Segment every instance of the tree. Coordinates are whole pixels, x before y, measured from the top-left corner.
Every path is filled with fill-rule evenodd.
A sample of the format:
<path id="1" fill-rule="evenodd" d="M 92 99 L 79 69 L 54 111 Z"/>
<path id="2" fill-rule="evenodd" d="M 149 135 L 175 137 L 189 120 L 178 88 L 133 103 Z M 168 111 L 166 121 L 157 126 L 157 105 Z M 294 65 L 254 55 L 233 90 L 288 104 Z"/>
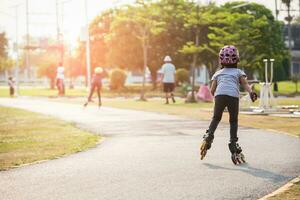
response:
<path id="1" fill-rule="evenodd" d="M 186 102 L 197 102 L 195 96 L 195 69 L 197 64 L 203 63 L 203 61 L 199 61 L 198 59 L 199 53 L 203 52 L 204 50 L 209 49 L 207 45 L 208 44 L 202 43 L 201 45 L 201 39 L 203 42 L 203 38 L 201 38 L 202 32 L 211 22 L 212 17 L 211 14 L 211 10 L 210 6 L 206 7 L 198 5 L 191 4 L 191 8 L 189 12 L 184 16 L 185 20 L 185 26 L 192 29 L 193 35 L 193 41 L 187 41 L 180 51 L 181 52 L 185 54 L 190 54 L 193 56 L 192 67 L 192 94 L 191 98 Z"/>
<path id="2" fill-rule="evenodd" d="M 3 33 L 0 33 L 0 71 L 4 70 L 11 67 L 13 65 L 12 60 L 11 61 L 8 57 L 7 49 L 8 47 L 8 40 L 7 40 L 5 32 L 1 32 Z"/>
<path id="3" fill-rule="evenodd" d="M 91 60 L 91 72 L 96 66 L 106 67 L 110 66 L 109 57 L 109 48 L 113 48 L 106 40 L 107 35 L 110 34 L 110 29 L 112 21 L 113 20 L 115 11 L 111 9 L 106 11 L 105 11 L 100 14 L 93 19 L 89 26 L 90 41 L 90 45 L 91 51 L 90 50 Z M 72 68 L 72 76 L 85 75 L 86 73 L 86 43 L 78 40 L 78 47 L 76 50 L 76 56 L 73 58 L 71 58 Z"/>
<path id="4" fill-rule="evenodd" d="M 231 44 L 237 46 L 240 51 L 240 66 L 246 70 L 251 75 L 255 70 L 259 70 L 261 77 L 263 74 L 263 66 L 261 63 L 263 58 L 275 58 L 277 67 L 281 64 L 284 59 L 288 57 L 288 53 L 284 45 L 282 34 L 282 23 L 278 21 L 275 21 L 271 11 L 262 5 L 254 3 L 249 3 L 246 5 L 242 5 L 246 2 L 231 2 L 233 3 L 228 3 L 221 7 L 221 9 L 215 16 L 214 22 L 210 28 L 210 32 L 208 36 L 210 40 L 210 46 L 216 49 L 216 50 L 227 44 Z"/>
<path id="5" fill-rule="evenodd" d="M 50 47 L 44 50 L 37 50 L 33 53 L 31 55 L 31 62 L 36 66 L 38 71 L 38 75 L 41 77 L 47 77 L 50 81 L 50 88 L 53 89 L 55 88 L 55 82 L 57 67 L 59 63 L 58 64 L 57 54 L 57 50 Z"/>
<path id="6" fill-rule="evenodd" d="M 160 20 L 159 12 L 157 12 L 157 8 L 155 4 L 150 4 L 143 0 L 139 0 L 135 5 L 125 7 L 117 16 L 113 23 L 112 30 L 116 30 L 121 26 L 131 32 L 132 36 L 136 38 L 142 49 L 143 61 L 143 66 L 142 70 L 143 78 L 140 100 L 146 100 L 145 95 L 145 84 L 146 80 L 145 73 L 148 66 L 148 52 L 150 45 L 150 37 L 157 35 L 164 31 L 164 27 L 165 23 Z"/>
<path id="7" fill-rule="evenodd" d="M 150 38 L 149 55 L 149 69 L 153 78 L 153 85 L 156 89 L 156 78 L 157 70 L 162 66 L 163 62 L 163 58 L 167 55 L 171 56 L 173 62 L 177 68 L 184 68 L 188 69 L 191 62 L 191 55 L 183 54 L 178 51 L 191 37 L 191 34 L 189 30 L 185 25 L 184 15 L 190 10 L 190 3 L 185 0 L 176 0 L 178 1 L 170 0 L 163 0 L 152 3 L 156 5 L 158 13 L 159 11 L 160 20 L 165 22 L 165 31 L 161 32 L 161 33 Z"/>

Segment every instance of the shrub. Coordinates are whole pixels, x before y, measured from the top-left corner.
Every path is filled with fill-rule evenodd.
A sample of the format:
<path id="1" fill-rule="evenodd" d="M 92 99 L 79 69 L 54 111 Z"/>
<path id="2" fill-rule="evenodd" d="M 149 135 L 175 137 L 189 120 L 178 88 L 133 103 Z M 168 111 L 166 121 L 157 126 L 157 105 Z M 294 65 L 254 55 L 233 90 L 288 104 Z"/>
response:
<path id="1" fill-rule="evenodd" d="M 110 87 L 112 90 L 116 90 L 124 88 L 125 83 L 127 76 L 125 71 L 121 69 L 117 69 L 119 68 L 112 70 L 110 77 Z"/>
<path id="2" fill-rule="evenodd" d="M 177 85 L 181 85 L 185 83 L 189 83 L 189 74 L 188 70 L 182 68 L 177 70 L 176 71 L 176 83 Z"/>

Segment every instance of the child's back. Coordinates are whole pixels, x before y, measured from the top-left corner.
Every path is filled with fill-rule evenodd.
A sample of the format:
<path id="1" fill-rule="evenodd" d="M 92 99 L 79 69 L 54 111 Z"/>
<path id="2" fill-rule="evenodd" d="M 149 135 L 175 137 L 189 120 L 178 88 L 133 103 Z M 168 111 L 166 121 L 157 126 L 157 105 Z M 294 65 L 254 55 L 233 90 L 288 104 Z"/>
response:
<path id="1" fill-rule="evenodd" d="M 252 101 L 256 100 L 257 96 L 251 89 L 246 80 L 246 74 L 241 70 L 237 68 L 237 64 L 239 61 L 239 53 L 235 46 L 228 45 L 223 47 L 220 51 L 219 56 L 219 61 L 223 68 L 215 73 L 212 78 L 211 92 L 215 97 L 214 114 L 211 122 L 207 131 L 203 138 L 204 138 L 203 142 L 200 148 L 201 156 L 202 160 L 206 154 L 207 150 L 210 149 L 212 143 L 214 138 L 214 133 L 218 125 L 221 120 L 223 112 L 226 107 L 229 113 L 230 131 L 230 140 L 228 145 L 231 153 L 232 153 L 232 160 L 234 164 L 245 162 L 241 147 L 237 143 L 238 139 L 237 135 L 238 125 L 239 99 L 239 88 L 240 82 L 249 93 Z"/>
<path id="2" fill-rule="evenodd" d="M 215 96 L 220 95 L 226 95 L 239 98 L 239 89 L 240 81 L 239 81 L 241 76 L 245 76 L 246 78 L 246 74 L 241 70 L 236 68 L 223 68 L 215 73 L 212 78 L 212 80 L 216 80 L 217 82 L 217 86 L 215 94 Z"/>

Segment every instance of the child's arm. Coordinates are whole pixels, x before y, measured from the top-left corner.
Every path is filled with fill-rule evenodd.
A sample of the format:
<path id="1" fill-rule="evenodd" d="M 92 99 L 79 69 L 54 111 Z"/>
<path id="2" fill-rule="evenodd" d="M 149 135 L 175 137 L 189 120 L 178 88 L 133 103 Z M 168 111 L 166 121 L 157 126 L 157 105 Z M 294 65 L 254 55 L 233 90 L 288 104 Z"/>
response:
<path id="1" fill-rule="evenodd" d="M 241 76 L 240 78 L 240 82 L 241 84 L 248 93 L 251 93 L 252 91 L 251 87 L 250 86 L 247 81 L 245 76 Z"/>
<path id="2" fill-rule="evenodd" d="M 210 91 L 211 89 L 211 93 L 214 97 L 214 94 L 216 90 L 217 85 L 217 81 L 215 80 L 213 80 L 211 86 Z"/>
<path id="3" fill-rule="evenodd" d="M 252 101 L 255 102 L 253 101 L 257 100 L 257 94 L 254 92 L 252 90 L 250 86 L 247 81 L 245 76 L 241 76 L 240 78 L 240 82 L 241 84 L 244 88 L 250 95 Z"/>

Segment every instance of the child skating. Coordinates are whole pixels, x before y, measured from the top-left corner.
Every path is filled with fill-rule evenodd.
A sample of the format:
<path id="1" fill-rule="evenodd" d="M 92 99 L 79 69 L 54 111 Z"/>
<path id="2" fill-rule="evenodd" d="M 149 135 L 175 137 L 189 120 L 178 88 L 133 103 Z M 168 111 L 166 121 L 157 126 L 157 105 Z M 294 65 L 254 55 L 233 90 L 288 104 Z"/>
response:
<path id="1" fill-rule="evenodd" d="M 238 140 L 237 134 L 238 126 L 239 100 L 239 85 L 241 84 L 250 95 L 251 100 L 254 102 L 257 98 L 257 94 L 253 92 L 246 79 L 246 74 L 241 70 L 236 67 L 239 61 L 239 53 L 236 47 L 231 45 L 227 45 L 222 48 L 219 53 L 219 61 L 222 67 L 221 70 L 217 71 L 212 77 L 211 92 L 215 99 L 214 112 L 213 117 L 208 129 L 203 137 L 203 141 L 200 147 L 201 161 L 205 156 L 209 148 L 210 150 L 214 137 L 214 133 L 222 117 L 223 112 L 226 106 L 229 113 L 230 131 L 230 140 L 228 145 L 231 153 L 232 154 L 231 158 L 234 164 L 239 164 L 245 162 L 245 159 L 241 148 L 237 142 Z"/>
<path id="2" fill-rule="evenodd" d="M 98 103 L 99 109 L 102 105 L 101 96 L 102 80 L 103 78 L 106 74 L 104 70 L 100 67 L 96 67 L 94 71 L 94 74 L 91 82 L 91 86 L 88 98 L 86 102 L 85 104 L 84 102 L 84 107 L 86 107 L 90 101 L 91 103 L 94 91 L 96 90 L 98 97 Z"/>

